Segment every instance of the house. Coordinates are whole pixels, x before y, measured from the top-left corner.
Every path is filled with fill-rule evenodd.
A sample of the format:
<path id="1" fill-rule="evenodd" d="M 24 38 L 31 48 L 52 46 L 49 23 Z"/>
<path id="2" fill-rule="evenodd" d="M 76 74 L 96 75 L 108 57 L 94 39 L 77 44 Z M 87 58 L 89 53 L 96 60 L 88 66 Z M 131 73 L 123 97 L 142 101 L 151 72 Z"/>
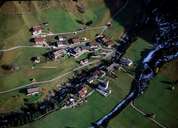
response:
<path id="1" fill-rule="evenodd" d="M 60 42 L 64 42 L 68 39 L 66 37 L 58 36 L 57 37 L 58 41 Z"/>
<path id="2" fill-rule="evenodd" d="M 63 56 L 64 55 L 64 51 L 60 49 L 58 50 L 54 50 L 47 53 L 47 57 L 52 60 L 55 60 Z"/>
<path id="3" fill-rule="evenodd" d="M 30 87 L 32 88 L 27 88 L 27 96 L 30 96 L 40 93 L 40 88 L 38 87 Z"/>
<path id="4" fill-rule="evenodd" d="M 63 48 L 67 47 L 67 44 L 63 43 L 65 42 L 56 41 L 58 42 L 54 42 L 51 46 L 52 47 L 55 49 L 56 48 Z"/>
<path id="5" fill-rule="evenodd" d="M 66 48 L 68 45 L 66 43 L 58 41 L 53 41 L 55 42 L 49 42 L 48 46 L 49 44 L 49 48 L 50 47 L 54 49 L 58 49 L 61 48 L 59 49 Z"/>
<path id="6" fill-rule="evenodd" d="M 43 37 L 39 36 L 34 38 L 35 45 L 42 46 L 47 44 L 46 41 L 47 40 Z"/>
<path id="7" fill-rule="evenodd" d="M 98 89 L 103 90 L 107 90 L 109 87 L 109 81 L 106 81 L 98 79 L 99 83 L 98 85 Z"/>
<path id="8" fill-rule="evenodd" d="M 97 86 L 96 91 L 100 93 L 102 95 L 106 97 L 110 94 L 111 94 L 111 90 L 109 88 L 109 81 L 105 81 L 99 80 L 99 84 Z"/>
<path id="9" fill-rule="evenodd" d="M 74 38 L 70 38 L 68 41 L 69 45 L 70 44 L 80 43 L 81 42 L 79 37 L 72 37 Z"/>
<path id="10" fill-rule="evenodd" d="M 108 47 L 111 47 L 113 44 L 112 40 L 108 37 L 107 37 L 103 34 L 101 35 L 96 35 L 95 41 L 98 43 Z"/>
<path id="11" fill-rule="evenodd" d="M 83 87 L 79 92 L 79 97 L 82 98 L 86 97 L 87 92 L 87 88 L 85 87 Z"/>
<path id="12" fill-rule="evenodd" d="M 54 52 L 53 51 L 54 59 L 57 59 L 63 56 L 63 52 L 64 54 L 63 50 L 58 50 Z"/>
<path id="13" fill-rule="evenodd" d="M 32 29 L 32 34 L 34 35 L 38 35 L 42 33 L 42 26 L 38 25 L 39 26 L 33 26 Z"/>

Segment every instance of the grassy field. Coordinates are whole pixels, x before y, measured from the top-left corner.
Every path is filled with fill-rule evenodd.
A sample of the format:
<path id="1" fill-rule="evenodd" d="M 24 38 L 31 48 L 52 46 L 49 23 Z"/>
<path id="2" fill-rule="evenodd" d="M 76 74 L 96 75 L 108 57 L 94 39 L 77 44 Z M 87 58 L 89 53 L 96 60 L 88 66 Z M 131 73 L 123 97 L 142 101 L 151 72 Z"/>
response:
<path id="1" fill-rule="evenodd" d="M 46 117 L 46 118 L 28 125 L 24 126 L 24 128 L 30 127 L 34 127 L 34 128 L 38 126 L 42 128 L 52 127 L 56 128 L 60 127 L 61 128 L 70 127 L 85 128 L 89 127 L 91 122 L 97 119 L 107 112 L 112 108 L 112 106 L 116 104 L 118 100 L 122 98 L 128 91 L 130 87 L 129 86 L 129 82 L 130 84 L 131 80 L 126 74 L 122 73 L 121 72 L 121 76 L 117 77 L 119 78 L 115 80 L 111 80 L 112 93 L 113 94 L 106 98 L 105 98 L 97 93 L 96 92 L 90 97 L 89 98 L 87 103 L 80 106 L 80 107 L 73 109 L 71 109 L 60 111 L 55 112 Z M 48 120 L 48 123 L 44 123 L 47 122 Z M 127 81 L 127 83 L 124 82 Z M 120 84 L 117 83 L 119 82 Z M 107 104 L 109 103 L 110 105 Z"/>

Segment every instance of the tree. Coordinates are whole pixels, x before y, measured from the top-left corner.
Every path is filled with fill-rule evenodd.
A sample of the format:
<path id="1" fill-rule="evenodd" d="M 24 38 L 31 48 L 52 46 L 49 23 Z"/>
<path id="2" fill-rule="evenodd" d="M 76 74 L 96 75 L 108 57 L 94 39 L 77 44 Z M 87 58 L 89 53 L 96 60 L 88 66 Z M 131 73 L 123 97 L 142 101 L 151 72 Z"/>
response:
<path id="1" fill-rule="evenodd" d="M 1 68 L 7 71 L 14 71 L 19 69 L 19 67 L 15 64 L 5 64 L 1 65 Z"/>

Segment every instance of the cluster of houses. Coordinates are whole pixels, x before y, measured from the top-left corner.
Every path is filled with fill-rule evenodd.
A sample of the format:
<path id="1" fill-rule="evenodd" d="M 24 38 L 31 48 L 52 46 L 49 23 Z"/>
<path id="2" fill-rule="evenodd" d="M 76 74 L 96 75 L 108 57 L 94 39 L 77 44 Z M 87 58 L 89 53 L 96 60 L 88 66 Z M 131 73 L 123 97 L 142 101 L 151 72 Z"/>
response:
<path id="1" fill-rule="evenodd" d="M 101 55 L 104 56 L 110 52 L 111 52 L 112 49 L 109 48 L 112 46 L 111 40 L 107 40 L 105 36 L 103 39 L 100 40 L 103 42 L 91 42 L 86 38 L 73 37 L 68 39 L 64 37 L 58 36 L 57 41 L 49 45 L 49 46 L 53 48 L 47 53 L 44 55 L 50 60 L 56 60 L 66 55 L 70 57 L 74 57 L 76 59 L 81 58 L 79 57 L 86 53 L 89 54 L 89 53 L 93 55 L 94 57 L 100 55 L 99 57 L 101 58 Z M 89 62 L 89 58 L 84 59 L 80 60 L 80 64 L 83 65 Z M 102 46 L 100 45 L 105 45 L 106 47 L 106 43 L 108 47 L 109 46 L 108 51 L 106 50 L 103 51 Z M 98 53 L 99 49 L 102 49 L 100 53 Z M 109 43 L 110 45 L 108 45 Z"/>
<path id="2" fill-rule="evenodd" d="M 103 96 L 107 97 L 110 93 L 111 95 L 111 90 L 109 88 L 109 80 L 107 80 L 105 76 L 106 76 L 106 71 L 102 70 L 97 70 L 93 72 L 93 76 L 88 79 L 89 85 L 89 86 L 99 93 Z"/>
<path id="3" fill-rule="evenodd" d="M 54 60 L 58 59 L 63 56 L 67 55 L 68 56 L 72 56 L 76 58 L 77 58 L 84 53 L 89 52 L 89 47 L 86 45 L 90 42 L 84 41 L 83 40 L 83 39 L 78 38 L 80 37 L 75 37 L 67 39 L 68 38 L 62 37 L 58 37 L 58 41 L 57 41 L 49 46 L 53 47 L 51 48 L 53 49 L 49 51 L 46 55 L 46 57 L 50 59 L 50 60 Z"/>
<path id="4" fill-rule="evenodd" d="M 87 101 L 86 99 L 88 92 L 88 91 L 87 87 L 84 87 L 80 90 L 79 91 L 77 94 L 79 95 L 75 95 L 71 94 L 69 97 L 69 99 L 68 97 L 62 108 L 63 109 L 72 108 L 78 106 L 83 103 Z"/>
<path id="5" fill-rule="evenodd" d="M 86 53 L 92 53 L 93 56 L 97 56 L 101 54 L 105 55 L 109 52 L 111 52 L 114 44 L 111 38 L 103 34 L 100 34 L 96 35 L 95 40 L 94 42 L 90 42 L 87 38 L 83 37 L 81 38 L 77 36 L 73 37 L 67 37 L 59 35 L 55 37 L 55 41 L 47 43 L 45 34 L 44 36 L 43 33 L 43 26 L 40 25 L 32 27 L 32 33 L 34 40 L 35 45 L 40 46 L 46 46 L 50 47 L 50 51 L 45 54 L 45 58 L 46 57 L 50 60 L 56 60 L 66 55 L 74 58 L 77 59 L 82 55 Z M 106 71 L 102 70 L 96 70 L 93 72 L 93 76 L 88 79 L 87 81 L 91 84 L 90 87 L 94 88 L 97 92 L 104 96 L 108 96 L 111 92 L 109 88 L 109 81 L 105 79 L 101 80 L 100 78 L 104 78 L 107 72 L 113 73 L 117 67 L 122 66 L 131 66 L 133 63 L 130 59 L 122 57 L 119 63 L 112 63 L 111 65 L 107 66 Z M 37 87 L 27 88 L 27 95 L 33 95 L 39 93 L 39 88 Z M 88 92 L 86 87 L 83 87 L 78 93 L 78 97 L 82 98 L 81 99 L 85 98 Z M 84 58 L 86 59 L 81 59 L 79 63 L 83 65 L 87 64 L 89 62 L 89 58 Z M 39 63 L 40 62 L 40 58 L 38 57 L 34 57 L 30 59 L 35 63 Z M 74 103 L 74 97 L 70 98 L 69 99 L 68 103 Z M 99 50 L 101 53 L 97 54 Z"/>
<path id="6" fill-rule="evenodd" d="M 33 26 L 31 29 L 32 35 L 32 41 L 36 47 L 37 46 L 41 47 L 46 46 L 47 48 L 48 45 L 46 40 L 46 36 L 44 35 L 43 34 L 44 27 L 41 25 L 35 25 L 37 26 Z"/>
<path id="7" fill-rule="evenodd" d="M 103 34 L 100 34 L 96 35 L 95 39 L 96 40 L 91 42 L 85 37 L 80 37 L 75 35 L 74 37 L 69 37 L 66 35 L 67 36 L 58 35 L 55 37 L 51 40 L 51 38 L 48 38 L 48 34 L 45 34 L 44 29 L 44 25 L 40 24 L 41 25 L 33 26 L 31 30 L 32 34 L 32 41 L 33 41 L 35 46 L 41 47 L 45 47 L 49 48 L 49 51 L 43 55 L 49 60 L 57 60 L 65 56 L 73 57 L 80 63 L 78 64 L 84 65 L 88 63 L 90 58 L 79 59 L 81 58 L 79 57 L 86 53 L 87 54 L 92 54 L 92 57 L 95 58 L 102 58 L 100 57 L 105 56 L 113 49 L 111 49 L 114 43 L 112 42 L 111 38 L 110 38 Z M 110 49 L 110 51 L 100 51 L 100 53 L 98 53 L 99 49 L 103 48 L 102 47 Z M 39 61 L 38 59 L 34 59 L 36 60 L 32 62 L 38 63 Z"/>
<path id="8" fill-rule="evenodd" d="M 111 38 L 103 34 L 97 34 L 96 37 L 95 41 L 97 41 L 95 42 L 101 45 L 105 46 L 109 48 L 111 48 L 113 45 L 114 44 Z"/>

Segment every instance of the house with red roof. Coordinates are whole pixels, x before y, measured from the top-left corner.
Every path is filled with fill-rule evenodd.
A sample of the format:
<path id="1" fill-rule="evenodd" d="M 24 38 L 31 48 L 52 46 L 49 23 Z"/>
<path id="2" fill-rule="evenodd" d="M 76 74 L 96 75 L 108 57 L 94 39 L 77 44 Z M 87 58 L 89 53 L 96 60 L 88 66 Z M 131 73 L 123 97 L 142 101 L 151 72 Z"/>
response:
<path id="1" fill-rule="evenodd" d="M 42 46 L 46 44 L 46 41 L 45 37 L 41 37 L 39 36 L 34 38 L 35 45 L 37 45 Z"/>
<path id="2" fill-rule="evenodd" d="M 87 93 L 87 89 L 88 88 L 84 87 L 79 91 L 79 95 L 81 99 L 82 98 L 86 97 Z"/>

